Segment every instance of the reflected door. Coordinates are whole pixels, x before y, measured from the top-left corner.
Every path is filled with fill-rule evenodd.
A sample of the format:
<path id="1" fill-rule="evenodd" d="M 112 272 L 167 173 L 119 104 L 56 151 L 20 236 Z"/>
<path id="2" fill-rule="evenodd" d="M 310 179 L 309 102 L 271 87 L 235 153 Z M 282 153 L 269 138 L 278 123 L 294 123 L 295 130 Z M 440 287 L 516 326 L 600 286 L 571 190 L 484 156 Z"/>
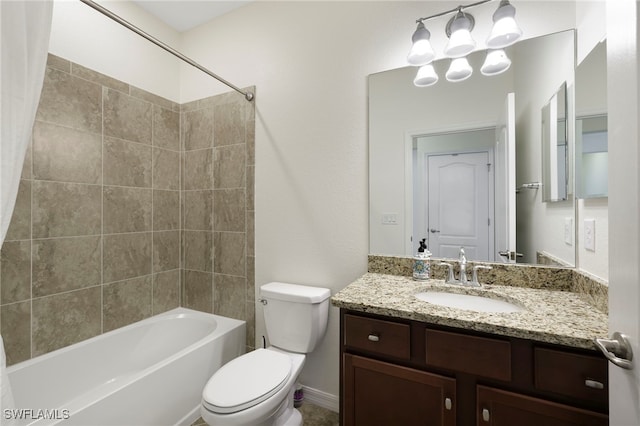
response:
<path id="1" fill-rule="evenodd" d="M 498 120 L 496 128 L 495 197 L 496 206 L 495 213 L 496 217 L 495 246 L 495 260 L 501 261 L 505 263 L 516 263 L 516 241 L 516 197 L 515 170 L 516 165 L 515 154 L 515 93 L 508 93 L 503 110 Z"/>
<path id="2" fill-rule="evenodd" d="M 489 204 L 490 195 L 489 186 L 490 161 L 488 152 L 428 155 L 428 216 L 429 248 L 435 257 L 457 258 L 460 247 L 464 247 L 468 260 L 489 260 L 490 227 L 491 227 Z"/>

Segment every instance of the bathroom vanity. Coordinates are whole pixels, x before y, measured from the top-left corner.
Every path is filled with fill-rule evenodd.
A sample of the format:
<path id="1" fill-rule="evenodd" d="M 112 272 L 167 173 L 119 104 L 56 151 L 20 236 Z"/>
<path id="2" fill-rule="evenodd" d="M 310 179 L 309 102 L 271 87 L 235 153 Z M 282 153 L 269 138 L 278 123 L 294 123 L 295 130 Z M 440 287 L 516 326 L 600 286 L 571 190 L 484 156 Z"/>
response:
<path id="1" fill-rule="evenodd" d="M 331 302 L 340 309 L 341 425 L 366 425 L 608 425 L 608 386 L 607 361 L 595 348 L 592 338 L 607 336 L 607 315 L 594 309 L 573 292 L 490 285 L 474 290 L 433 280 L 421 284 L 408 277 L 368 273 L 335 295 Z M 417 292 L 436 291 L 480 294 L 523 306 L 523 311 L 512 313 L 476 312 L 431 304 L 415 298 Z"/>

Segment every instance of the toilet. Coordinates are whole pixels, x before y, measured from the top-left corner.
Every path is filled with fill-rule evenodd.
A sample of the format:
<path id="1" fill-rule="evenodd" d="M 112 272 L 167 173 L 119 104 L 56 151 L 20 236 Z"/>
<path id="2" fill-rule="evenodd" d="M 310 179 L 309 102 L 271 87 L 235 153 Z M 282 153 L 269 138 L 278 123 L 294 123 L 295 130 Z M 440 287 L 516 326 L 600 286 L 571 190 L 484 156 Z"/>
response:
<path id="1" fill-rule="evenodd" d="M 302 416 L 293 405 L 293 395 L 297 379 L 304 365 L 306 354 L 312 352 L 324 336 L 327 327 L 330 289 L 277 282 L 271 282 L 260 287 L 260 301 L 264 306 L 264 314 L 266 329 L 271 347 L 257 349 L 232 360 L 216 371 L 207 383 L 203 391 L 201 417 L 208 425 L 295 426 L 302 425 Z"/>

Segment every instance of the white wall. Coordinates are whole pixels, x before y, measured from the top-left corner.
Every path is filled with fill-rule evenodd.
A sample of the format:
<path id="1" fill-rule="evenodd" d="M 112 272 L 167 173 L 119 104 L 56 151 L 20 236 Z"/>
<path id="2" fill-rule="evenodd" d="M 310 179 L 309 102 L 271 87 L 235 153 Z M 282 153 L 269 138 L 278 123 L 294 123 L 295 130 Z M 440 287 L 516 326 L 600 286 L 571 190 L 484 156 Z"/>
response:
<path id="1" fill-rule="evenodd" d="M 54 54 L 140 88 L 176 102 L 179 102 L 179 60 L 158 47 L 79 1 L 55 0 L 49 49 L 50 53 Z M 179 50 L 180 35 L 170 27 L 147 13 L 133 3 L 122 1 L 98 1 L 102 5 L 163 42 Z"/>

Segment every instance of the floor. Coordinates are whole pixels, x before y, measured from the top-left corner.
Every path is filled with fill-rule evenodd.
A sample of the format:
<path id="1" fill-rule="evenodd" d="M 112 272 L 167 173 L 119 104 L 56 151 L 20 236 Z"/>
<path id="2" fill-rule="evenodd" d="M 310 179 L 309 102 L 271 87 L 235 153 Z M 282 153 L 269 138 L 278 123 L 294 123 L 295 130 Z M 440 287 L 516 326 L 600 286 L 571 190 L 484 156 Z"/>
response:
<path id="1" fill-rule="evenodd" d="M 338 413 L 329 410 L 321 407 L 306 403 L 304 403 L 299 409 L 303 418 L 303 426 L 339 426 L 339 418 Z M 206 423 L 200 418 L 190 426 L 206 426 Z"/>

